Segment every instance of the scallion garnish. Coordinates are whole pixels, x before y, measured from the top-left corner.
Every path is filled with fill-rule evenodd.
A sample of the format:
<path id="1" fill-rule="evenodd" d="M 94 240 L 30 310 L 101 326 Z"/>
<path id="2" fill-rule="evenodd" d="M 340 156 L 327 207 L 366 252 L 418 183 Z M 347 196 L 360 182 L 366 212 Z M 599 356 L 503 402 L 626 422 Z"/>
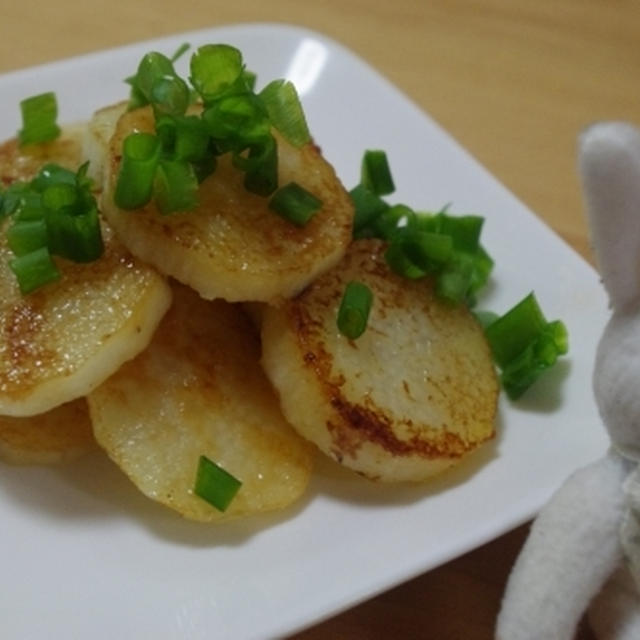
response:
<path id="1" fill-rule="evenodd" d="M 198 178 L 193 168 L 188 162 L 179 160 L 162 160 L 157 169 L 154 188 L 155 198 L 158 208 L 163 215 L 179 211 L 190 211 L 198 205 Z"/>
<path id="2" fill-rule="evenodd" d="M 114 201 L 121 209 L 137 209 L 148 203 L 152 196 L 156 171 L 160 158 L 161 145 L 157 136 L 148 133 L 138 132 L 129 135 L 124 141 L 122 159 L 117 179 L 114 195 Z"/>
<path id="3" fill-rule="evenodd" d="M 380 150 L 366 150 L 363 156 L 361 170 L 361 184 L 375 194 L 379 196 L 391 194 L 395 191 L 395 187 L 385 151 Z"/>
<path id="4" fill-rule="evenodd" d="M 46 222 L 44 218 L 32 220 L 17 221 L 7 229 L 7 239 L 8 245 L 12 252 L 18 257 L 24 255 L 42 247 L 48 246 L 48 235 Z"/>
<path id="5" fill-rule="evenodd" d="M 263 88 L 259 95 L 268 113 L 270 121 L 289 143 L 297 147 L 301 147 L 311 141 L 310 135 L 303 110 L 295 86 L 289 81 L 280 79 L 273 81 Z"/>
<path id="6" fill-rule="evenodd" d="M 60 133 L 60 129 L 57 123 L 58 108 L 55 93 L 47 92 L 24 99 L 19 103 L 22 117 L 22 127 L 18 133 L 19 142 L 21 146 L 47 142 L 56 139 Z"/>
<path id="7" fill-rule="evenodd" d="M 354 340 L 361 336 L 366 329 L 373 300 L 373 294 L 367 285 L 357 281 L 350 281 L 346 286 L 339 308 L 337 316 L 337 325 L 340 332 L 348 338 Z"/>
<path id="8" fill-rule="evenodd" d="M 189 50 L 191 45 L 185 42 L 181 44 L 170 58 L 171 62 L 174 63 L 180 58 Z"/>
<path id="9" fill-rule="evenodd" d="M 271 195 L 278 187 L 278 162 L 277 145 L 273 136 L 269 135 L 261 141 L 250 145 L 247 156 L 237 153 L 233 153 L 233 162 L 235 166 L 242 167 L 245 172 L 244 186 L 248 191 L 265 197 Z"/>
<path id="10" fill-rule="evenodd" d="M 192 91 L 176 74 L 173 63 L 178 52 L 171 59 L 155 51 L 144 56 L 135 75 L 125 81 L 131 85 L 130 109 L 151 103 L 156 121 L 156 133 L 160 143 L 158 162 L 187 162 L 191 167 L 192 172 L 200 183 L 215 170 L 218 155 L 230 153 L 235 167 L 245 172 L 244 186 L 249 191 L 265 197 L 273 195 L 278 187 L 278 161 L 277 144 L 271 129 L 276 128 L 292 144 L 299 146 L 311 141 L 303 111 L 293 84 L 285 81 L 275 81 L 266 86 L 260 94 L 255 93 L 255 74 L 246 71 L 240 50 L 220 43 L 199 47 L 191 57 L 189 80 L 202 105 L 199 115 L 185 115 L 188 102 L 192 101 Z M 137 177 L 132 180 L 128 168 L 121 168 L 116 187 L 116 204 L 126 209 L 139 208 L 152 199 L 161 199 L 163 212 L 186 210 L 185 203 L 195 208 L 198 198 L 185 196 L 186 191 L 173 197 L 167 191 L 170 182 L 166 174 L 156 178 L 160 165 L 149 163 L 149 175 L 143 180 Z M 128 154 L 123 149 L 123 165 Z"/>
<path id="11" fill-rule="evenodd" d="M 435 214 L 418 212 L 402 204 L 391 205 L 381 196 L 393 191 L 393 182 L 385 154 L 381 151 L 366 151 L 362 160 L 360 183 L 350 191 L 355 210 L 353 238 L 375 237 L 386 241 L 385 260 L 393 271 L 408 279 L 432 278 L 436 296 L 454 304 L 475 305 L 478 292 L 486 285 L 493 267 L 493 260 L 481 244 L 480 237 L 484 219 L 476 215 L 454 216 L 447 213 L 446 208 Z M 487 312 L 480 312 L 476 314 L 487 334 L 497 366 L 501 369 L 501 383 L 511 398 L 518 398 L 541 373 L 555 363 L 558 356 L 566 353 L 568 348 L 566 327 L 559 321 L 547 323 L 532 293 L 503 317 Z"/>
<path id="12" fill-rule="evenodd" d="M 554 364 L 559 356 L 568 353 L 568 336 L 565 325 L 560 321 L 547 322 L 532 292 L 509 311 L 492 322 L 486 327 L 485 332 L 497 365 L 501 370 L 501 380 L 504 388 L 511 399 L 517 399 L 543 372 Z"/>
<path id="13" fill-rule="evenodd" d="M 75 205 L 63 205 L 58 209 L 51 208 L 47 209 L 46 217 L 48 234 L 48 246 L 51 253 L 79 263 L 91 262 L 99 258 L 103 252 L 103 245 L 98 212 L 96 205 L 85 211 L 77 212 L 70 207 Z"/>
<path id="14" fill-rule="evenodd" d="M 204 455 L 201 455 L 199 459 L 194 488 L 194 493 L 222 512 L 226 510 L 240 489 L 242 482 Z"/>
<path id="15" fill-rule="evenodd" d="M 151 104 L 156 114 L 165 114 L 180 115 L 184 113 L 190 102 L 190 94 L 187 84 L 176 73 L 171 59 L 158 52 L 150 52 L 143 57 L 139 64 L 136 74 L 125 81 L 131 86 L 129 110 Z"/>
<path id="16" fill-rule="evenodd" d="M 231 46 L 223 44 L 210 44 L 199 47 L 191 59 L 190 66 L 190 79 L 192 84 L 201 97 L 206 106 L 214 102 L 236 86 L 239 80 L 243 80 L 243 63 L 242 56 L 239 50 Z"/>
<path id="17" fill-rule="evenodd" d="M 367 150 L 364 154 L 361 166 L 361 181 L 350 193 L 355 209 L 353 238 L 374 237 L 387 241 L 388 245 L 385 257 L 390 267 L 400 275 L 412 279 L 430 276 L 435 279 L 435 289 L 438 296 L 454 303 L 474 304 L 476 292 L 487 282 L 494 262 L 478 241 L 484 220 L 479 216 L 453 216 L 442 211 L 436 214 L 418 212 L 403 204 L 390 205 L 380 196 L 393 191 L 394 185 L 386 154 L 379 150 Z"/>
<path id="18" fill-rule="evenodd" d="M 295 182 L 291 182 L 277 190 L 269 202 L 269 207 L 279 215 L 297 226 L 305 226 L 313 216 L 322 207 L 322 202 L 308 191 Z"/>
<path id="19" fill-rule="evenodd" d="M 25 295 L 46 284 L 60 279 L 60 273 L 52 259 L 47 247 L 41 247 L 35 250 L 17 257 L 9 262 L 9 266 L 13 272 L 17 279 L 20 291 Z"/>
<path id="20" fill-rule="evenodd" d="M 443 266 L 449 262 L 453 249 L 453 243 L 451 237 L 446 235 L 416 230 L 405 227 L 399 230 L 390 243 L 385 254 L 386 261 L 395 272 L 407 278 L 414 279 L 443 271 Z"/>
<path id="21" fill-rule="evenodd" d="M 87 176 L 88 163 L 84 163 L 76 173 L 54 164 L 46 164 L 30 182 L 14 182 L 7 190 L 3 208 L 12 219 L 7 229 L 7 244 L 17 258 L 9 263 L 17 278 L 21 291 L 27 293 L 42 285 L 58 279 L 60 274 L 52 258 L 55 255 L 77 262 L 93 261 L 102 255 L 103 247 L 100 223 L 96 202 L 91 191 L 91 181 Z"/>
<path id="22" fill-rule="evenodd" d="M 50 163 L 46 163 L 40 170 L 31 182 L 31 187 L 36 191 L 41 192 L 49 186 L 61 184 L 76 185 L 78 176 L 75 172 L 56 164 Z"/>
<path id="23" fill-rule="evenodd" d="M 253 94 L 247 92 L 243 94 L 226 96 L 215 101 L 203 111 L 202 117 L 212 138 L 227 143 L 232 150 L 240 150 L 269 136 L 271 127 L 267 113 L 262 104 Z"/>
<path id="24" fill-rule="evenodd" d="M 199 162 L 206 158 L 209 153 L 209 142 L 205 123 L 197 116 L 183 116 L 177 117 L 163 116 L 156 119 L 156 132 L 161 141 L 163 154 L 167 157 L 190 162 Z"/>
<path id="25" fill-rule="evenodd" d="M 390 205 L 364 185 L 360 183 L 349 192 L 354 206 L 353 235 L 354 239 L 365 237 L 370 237 L 374 235 L 371 225 L 380 215 L 390 207 Z"/>

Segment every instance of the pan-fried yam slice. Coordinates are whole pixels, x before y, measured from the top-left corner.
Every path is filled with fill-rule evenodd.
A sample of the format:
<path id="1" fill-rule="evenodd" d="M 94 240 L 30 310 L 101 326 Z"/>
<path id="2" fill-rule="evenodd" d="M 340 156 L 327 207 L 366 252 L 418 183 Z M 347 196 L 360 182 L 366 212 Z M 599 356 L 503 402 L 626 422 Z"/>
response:
<path id="1" fill-rule="evenodd" d="M 53 162 L 75 171 L 83 161 L 83 148 L 86 126 L 82 124 L 66 127 L 57 139 L 50 142 L 20 147 L 17 138 L 9 139 L 0 145 L 0 185 L 5 186 L 17 180 L 29 180 L 37 174 L 44 163 Z"/>
<path id="2" fill-rule="evenodd" d="M 284 508 L 301 496 L 307 484 L 311 469 L 311 448 L 284 420 L 275 395 L 259 365 L 259 339 L 251 323 L 239 307 L 220 301 L 205 301 L 189 288 L 178 286 L 174 291 L 174 304 L 163 320 L 147 350 L 122 368 L 88 397 L 95 436 L 98 442 L 144 494 L 194 520 L 210 521 Z M 193 493 L 198 461 L 203 454 L 243 482 L 227 511 L 221 513 Z"/>
<path id="3" fill-rule="evenodd" d="M 81 264 L 56 259 L 62 274 L 61 279 L 23 296 L 8 262 L 15 257 L 7 245 L 6 230 L 12 221 L 6 218 L 0 225 L 0 380 L 0 415 L 26 416 L 42 413 L 56 406 L 83 396 L 109 376 L 125 361 L 133 357 L 148 344 L 154 330 L 170 303 L 171 291 L 165 280 L 157 271 L 133 258 L 108 226 L 103 226 L 104 255 L 93 263 Z M 76 170 L 82 162 L 82 130 L 74 130 L 73 135 L 64 135 L 58 142 L 21 149 L 11 140 L 0 147 L 0 179 L 5 183 L 32 178 L 44 162 L 55 162 Z"/>
<path id="4" fill-rule="evenodd" d="M 85 399 L 81 398 L 59 406 L 45 413 L 27 417 L 0 416 L 0 459 L 13 464 L 53 464 L 66 462 L 96 448 L 87 405 Z"/>
<path id="5" fill-rule="evenodd" d="M 322 200 L 323 205 L 306 226 L 300 228 L 282 219 L 268 208 L 268 199 L 248 192 L 243 185 L 244 174 L 232 166 L 229 154 L 219 158 L 216 171 L 201 183 L 199 194 L 200 204 L 195 211 L 162 216 L 152 203 L 134 212 L 120 210 L 114 205 L 112 192 L 119 167 L 123 140 L 132 130 L 153 131 L 153 115 L 148 107 L 123 114 L 111 142 L 108 187 L 103 204 L 105 215 L 133 254 L 198 291 L 203 298 L 212 299 L 220 297 L 230 301 L 268 301 L 293 295 L 317 276 L 339 261 L 350 239 L 353 213 L 351 200 L 329 164 L 325 161 L 317 147 L 310 145 L 298 149 L 279 139 L 279 180 L 282 185 L 295 181 Z"/>
<path id="6" fill-rule="evenodd" d="M 119 117 L 126 111 L 127 105 L 126 101 L 99 109 L 88 123 L 83 141 L 83 155 L 90 162 L 88 174 L 95 182 L 99 189 L 103 189 L 107 162 L 109 143 L 115 131 Z"/>
<path id="7" fill-rule="evenodd" d="M 279 394 L 285 416 L 298 431 L 339 462 L 371 478 L 387 481 L 419 481 L 448 468 L 493 436 L 498 389 L 491 357 L 481 329 L 466 308 L 450 306 L 436 299 L 428 280 L 408 282 L 390 272 L 384 261 L 384 245 L 376 240 L 355 241 L 340 265 L 317 280 L 300 295 L 276 308 L 265 308 L 262 319 L 263 366 Z M 352 280 L 362 281 L 373 291 L 374 299 L 367 331 L 354 342 L 341 335 L 336 326 L 336 316 L 345 285 Z"/>

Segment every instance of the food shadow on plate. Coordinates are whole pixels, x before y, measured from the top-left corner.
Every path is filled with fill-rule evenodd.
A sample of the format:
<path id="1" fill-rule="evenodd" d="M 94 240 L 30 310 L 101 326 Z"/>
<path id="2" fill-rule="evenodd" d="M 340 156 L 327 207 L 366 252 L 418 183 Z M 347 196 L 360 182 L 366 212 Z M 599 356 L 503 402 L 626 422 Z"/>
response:
<path id="1" fill-rule="evenodd" d="M 326 500 L 360 508 L 399 507 L 424 500 L 473 480 L 474 475 L 498 456 L 504 424 L 498 412 L 495 438 L 481 447 L 460 464 L 425 482 L 392 484 L 375 482 L 360 476 L 318 452 L 315 458 L 314 472 L 305 495 L 293 505 L 280 511 L 215 523 L 195 522 L 184 518 L 172 510 L 144 496 L 105 454 L 98 450 L 70 463 L 48 467 L 0 465 L 0 484 L 2 492 L 20 510 L 30 509 L 40 518 L 83 522 L 125 522 L 135 527 L 142 527 L 156 537 L 189 547 L 239 546 L 260 533 L 299 516 L 317 500 Z"/>
<path id="2" fill-rule="evenodd" d="M 564 383 L 569 378 L 572 368 L 570 357 L 560 360 L 533 384 L 522 397 L 513 402 L 513 407 L 526 412 L 549 414 L 558 411 L 564 400 Z M 591 390 L 589 386 L 584 392 L 590 394 Z"/>
<path id="3" fill-rule="evenodd" d="M 184 518 L 172 510 L 143 496 L 113 462 L 97 450 L 67 464 L 52 466 L 24 466 L 0 465 L 0 482 L 2 498 L 10 501 L 15 509 L 32 512 L 30 516 L 42 519 L 62 520 L 83 525 L 94 522 L 109 526 L 123 522 L 129 526 L 146 528 L 153 536 L 190 547 L 239 546 L 258 533 L 296 516 L 305 506 L 305 501 L 273 514 L 262 514 L 240 519 L 216 523 L 195 522 Z"/>

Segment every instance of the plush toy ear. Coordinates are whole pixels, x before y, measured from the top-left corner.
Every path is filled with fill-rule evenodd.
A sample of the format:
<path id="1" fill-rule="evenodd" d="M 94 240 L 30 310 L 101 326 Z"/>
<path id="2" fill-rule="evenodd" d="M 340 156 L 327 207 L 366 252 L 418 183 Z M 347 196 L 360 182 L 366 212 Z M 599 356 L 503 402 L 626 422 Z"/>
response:
<path id="1" fill-rule="evenodd" d="M 627 309 L 640 301 L 640 131 L 629 124 L 618 122 L 595 124 L 582 134 L 579 143 L 579 163 L 591 235 L 600 274 L 614 309 L 620 311 Z"/>

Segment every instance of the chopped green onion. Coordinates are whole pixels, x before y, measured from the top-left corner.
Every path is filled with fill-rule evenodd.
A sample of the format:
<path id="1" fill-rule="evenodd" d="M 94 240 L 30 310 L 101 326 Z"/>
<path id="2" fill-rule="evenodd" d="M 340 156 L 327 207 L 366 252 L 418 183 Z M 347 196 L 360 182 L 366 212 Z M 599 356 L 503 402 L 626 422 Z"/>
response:
<path id="1" fill-rule="evenodd" d="M 190 48 L 191 44 L 184 42 L 186 43 L 181 44 L 171 57 L 170 60 L 173 64 L 174 63 L 187 52 Z"/>
<path id="2" fill-rule="evenodd" d="M 485 330 L 495 361 L 501 369 L 501 381 L 509 397 L 514 400 L 520 397 L 539 376 L 556 362 L 558 356 L 566 354 L 568 350 L 568 335 L 565 325 L 560 321 L 547 322 L 532 292 L 505 314 L 492 322 Z"/>
<path id="3" fill-rule="evenodd" d="M 505 366 L 522 352 L 545 329 L 547 322 L 533 293 L 532 292 L 487 328 L 487 336 L 490 342 L 496 363 L 501 367 Z"/>
<path id="4" fill-rule="evenodd" d="M 42 219 L 17 221 L 7 229 L 7 237 L 8 245 L 12 252 L 18 257 L 26 254 L 48 245 L 48 238 L 46 220 Z"/>
<path id="5" fill-rule="evenodd" d="M 199 162 L 212 155 L 207 134 L 205 123 L 197 116 L 182 116 L 176 117 L 162 116 L 156 120 L 156 131 L 162 143 L 163 152 L 177 160 L 183 160 L 191 162 Z"/>
<path id="6" fill-rule="evenodd" d="M 49 237 L 49 249 L 52 254 L 58 255 L 78 263 L 92 262 L 100 257 L 104 250 L 97 208 L 94 207 L 80 214 L 76 214 L 62 207 L 57 210 L 51 210 L 47 212 L 47 225 Z"/>
<path id="7" fill-rule="evenodd" d="M 388 204 L 364 185 L 359 184 L 350 191 L 350 196 L 354 205 L 354 211 L 353 232 L 354 238 L 369 237 L 375 234 L 369 227 L 379 215 L 389 208 Z"/>
<path id="8" fill-rule="evenodd" d="M 190 63 L 191 83 L 202 98 L 205 105 L 207 105 L 223 96 L 229 90 L 234 87 L 240 78 L 244 83 L 242 55 L 239 50 L 231 46 L 223 44 L 211 44 L 200 47 L 193 55 Z"/>
<path id="9" fill-rule="evenodd" d="M 249 147 L 249 152 L 247 158 L 238 154 L 233 155 L 234 165 L 240 168 L 244 168 L 245 174 L 244 187 L 251 192 L 265 197 L 271 195 L 278 187 L 278 162 L 277 145 L 275 139 L 269 134 L 264 140 Z"/>
<path id="10" fill-rule="evenodd" d="M 52 211 L 68 214 L 78 211 L 78 196 L 76 188 L 70 184 L 60 183 L 51 185 L 44 190 L 42 194 L 42 203 L 45 209 Z"/>
<path id="11" fill-rule="evenodd" d="M 241 487 L 242 482 L 208 458 L 202 454 L 199 459 L 194 488 L 194 493 L 198 496 L 206 501 L 218 510 L 223 512 L 227 509 Z"/>
<path id="12" fill-rule="evenodd" d="M 298 226 L 305 226 L 313 216 L 322 206 L 322 202 L 311 193 L 296 183 L 292 182 L 277 190 L 269 202 L 269 208 L 274 211 L 287 220 Z"/>
<path id="13" fill-rule="evenodd" d="M 23 128 L 17 134 L 21 146 L 46 142 L 56 139 L 61 133 L 56 121 L 58 113 L 56 95 L 52 92 L 46 92 L 20 101 Z"/>
<path id="14" fill-rule="evenodd" d="M 131 133 L 124 141 L 122 161 L 117 178 L 114 199 L 117 206 L 123 209 L 138 209 L 150 201 L 152 195 L 156 171 L 159 162 L 161 146 L 158 138 L 150 133 Z"/>
<path id="15" fill-rule="evenodd" d="M 474 264 L 472 258 L 462 253 L 458 253 L 451 260 L 446 263 L 441 271 L 437 274 L 436 281 L 436 295 L 442 299 L 450 302 L 454 304 L 462 304 L 466 302 L 473 277 Z"/>
<path id="16" fill-rule="evenodd" d="M 158 166 L 154 188 L 154 198 L 160 212 L 164 214 L 180 211 L 189 211 L 195 209 L 198 204 L 198 179 L 192 166 L 187 162 L 179 160 L 162 160 Z"/>
<path id="17" fill-rule="evenodd" d="M 401 240 L 408 255 L 415 263 L 429 271 L 434 269 L 449 262 L 453 249 L 453 242 L 450 236 L 441 234 L 432 233 L 410 230 L 405 233 L 399 232 L 402 237 Z"/>
<path id="18" fill-rule="evenodd" d="M 366 329 L 373 300 L 373 294 L 367 285 L 357 281 L 350 281 L 346 287 L 339 308 L 337 318 L 337 324 L 339 331 L 349 339 L 356 339 L 362 335 Z"/>
<path id="19" fill-rule="evenodd" d="M 416 225 L 425 230 L 448 235 L 452 238 L 455 248 L 468 253 L 474 253 L 480 246 L 479 241 L 484 221 L 481 216 L 470 215 L 454 216 L 441 212 L 433 215 L 425 214 L 418 215 L 416 219 Z"/>
<path id="20" fill-rule="evenodd" d="M 436 296 L 455 304 L 475 305 L 477 292 L 487 283 L 494 264 L 493 260 L 480 243 L 480 236 L 484 221 L 482 217 L 473 215 L 453 216 L 446 213 L 446 208 L 435 214 L 418 212 L 404 205 L 390 205 L 380 196 L 394 190 L 392 178 L 384 151 L 365 151 L 361 167 L 361 182 L 350 192 L 355 211 L 353 230 L 353 238 L 375 237 L 386 241 L 385 259 L 391 270 L 408 279 L 419 279 L 429 276 L 433 277 Z M 568 342 L 566 327 L 559 321 L 547 323 L 532 293 L 503 317 L 487 312 L 476 312 L 476 317 L 484 328 L 497 365 L 501 370 L 501 382 L 510 397 L 515 398 L 522 394 L 543 371 L 554 364 L 558 356 L 567 352 Z"/>
<path id="21" fill-rule="evenodd" d="M 46 284 L 60 279 L 60 273 L 52 259 L 47 247 L 42 247 L 31 252 L 15 258 L 9 262 L 9 266 L 17 278 L 18 284 L 22 294 L 25 295 Z"/>
<path id="22" fill-rule="evenodd" d="M 130 77 L 125 80 L 131 87 L 131 92 L 130 101 L 128 106 L 129 110 L 143 106 L 150 103 L 154 83 L 160 78 L 174 76 L 175 72 L 171 60 L 164 55 L 158 52 L 149 52 L 142 57 L 135 75 Z"/>
<path id="23" fill-rule="evenodd" d="M 272 132 L 275 127 L 291 143 L 299 146 L 311 140 L 302 108 L 294 86 L 285 80 L 272 81 L 258 96 L 255 92 L 255 74 L 245 69 L 241 52 L 234 47 L 223 44 L 209 44 L 198 48 L 190 58 L 190 74 L 191 90 L 176 73 L 172 64 L 188 48 L 185 44 L 170 58 L 157 52 L 147 53 L 140 62 L 136 74 L 125 80 L 131 87 L 130 109 L 152 103 L 159 147 L 144 141 L 134 144 L 133 149 L 126 149 L 132 135 L 123 144 L 123 157 L 114 197 L 116 204 L 125 210 L 138 208 L 154 198 L 163 202 L 158 207 L 166 212 L 190 208 L 196 197 L 188 188 L 172 199 L 167 189 L 172 180 L 164 174 L 157 178 L 159 162 L 182 162 L 180 170 L 169 169 L 163 173 L 186 175 L 184 163 L 188 163 L 199 184 L 215 170 L 218 156 L 229 152 L 234 166 L 245 173 L 244 186 L 248 191 L 264 197 L 273 196 L 278 188 L 278 156 L 277 143 Z M 290 215 L 300 225 L 318 208 L 317 200 L 311 201 L 308 194 Z M 186 106 L 195 100 L 201 99 L 203 108 L 197 116 L 186 116 Z M 283 194 L 275 198 L 274 206 L 279 207 Z M 128 165 L 143 165 L 134 170 Z"/>
<path id="24" fill-rule="evenodd" d="M 180 48 L 171 60 L 160 52 L 149 52 L 141 60 L 135 75 L 124 80 L 131 86 L 130 98 L 128 108 L 130 110 L 151 104 L 156 115 L 165 114 L 180 115 L 184 113 L 191 102 L 191 94 L 186 82 L 176 74 L 173 64 L 176 55 L 181 53 Z"/>
<path id="25" fill-rule="evenodd" d="M 485 329 L 499 318 L 499 314 L 492 311 L 484 310 L 478 310 L 473 312 L 474 316 L 482 328 Z"/>
<path id="26" fill-rule="evenodd" d="M 374 236 L 389 241 L 393 239 L 401 229 L 411 229 L 413 226 L 412 221 L 415 216 L 415 212 L 409 207 L 402 204 L 397 204 L 388 207 L 381 212 L 372 222 L 370 226 Z"/>
<path id="27" fill-rule="evenodd" d="M 242 78 L 246 86 L 249 91 L 254 91 L 257 79 L 257 75 L 253 72 L 243 68 Z"/>
<path id="28" fill-rule="evenodd" d="M 294 85 L 289 81 L 280 79 L 272 81 L 260 92 L 259 96 L 263 103 L 273 125 L 283 136 L 288 142 L 297 147 L 301 147 L 311 141 L 310 135 L 301 103 Z"/>
<path id="29" fill-rule="evenodd" d="M 399 248 L 412 264 L 416 265 L 425 273 L 435 272 L 443 267 L 451 258 L 453 247 L 453 243 L 450 236 L 416 230 L 406 227 L 398 230 L 389 247 Z"/>
<path id="30" fill-rule="evenodd" d="M 389 243 L 384 255 L 386 262 L 392 271 L 405 278 L 416 280 L 424 277 L 428 274 L 426 270 L 418 266 L 410 259 L 402 246 L 399 242 Z"/>
<path id="31" fill-rule="evenodd" d="M 391 194 L 395 191 L 395 187 L 385 151 L 379 150 L 366 150 L 363 156 L 361 168 L 361 184 L 378 196 Z"/>
<path id="32" fill-rule="evenodd" d="M 216 140 L 229 141 L 234 149 L 244 148 L 270 135 L 271 127 L 267 113 L 262 104 L 253 94 L 245 93 L 245 94 L 225 96 L 216 101 L 203 111 L 202 118 L 206 124 L 209 134 Z"/>
<path id="33" fill-rule="evenodd" d="M 165 76 L 156 80 L 151 88 L 150 102 L 155 110 L 156 114 L 163 114 L 180 115 L 184 114 L 191 101 L 189 89 L 185 82 L 180 78 L 176 76 Z"/>
<path id="34" fill-rule="evenodd" d="M 41 194 L 31 189 L 28 184 L 24 184 L 21 188 L 11 189 L 18 184 L 14 183 L 7 192 L 5 203 L 8 213 L 12 214 L 15 221 L 37 220 L 43 218 L 44 212 Z"/>
<path id="35" fill-rule="evenodd" d="M 61 184 L 76 185 L 77 179 L 76 173 L 59 165 L 51 163 L 46 163 L 40 170 L 31 182 L 31 187 L 37 191 L 41 192 L 48 187 L 55 184 Z"/>
<path id="36" fill-rule="evenodd" d="M 92 181 L 87 177 L 88 163 L 83 164 L 76 173 L 54 164 L 45 164 L 31 182 L 14 182 L 7 190 L 3 207 L 12 220 L 6 231 L 8 246 L 17 258 L 9 263 L 17 278 L 22 292 L 27 293 L 42 285 L 59 278 L 60 274 L 51 256 L 56 255 L 78 262 L 88 262 L 99 258 L 104 249 L 99 216 L 95 199 L 91 191 Z"/>

